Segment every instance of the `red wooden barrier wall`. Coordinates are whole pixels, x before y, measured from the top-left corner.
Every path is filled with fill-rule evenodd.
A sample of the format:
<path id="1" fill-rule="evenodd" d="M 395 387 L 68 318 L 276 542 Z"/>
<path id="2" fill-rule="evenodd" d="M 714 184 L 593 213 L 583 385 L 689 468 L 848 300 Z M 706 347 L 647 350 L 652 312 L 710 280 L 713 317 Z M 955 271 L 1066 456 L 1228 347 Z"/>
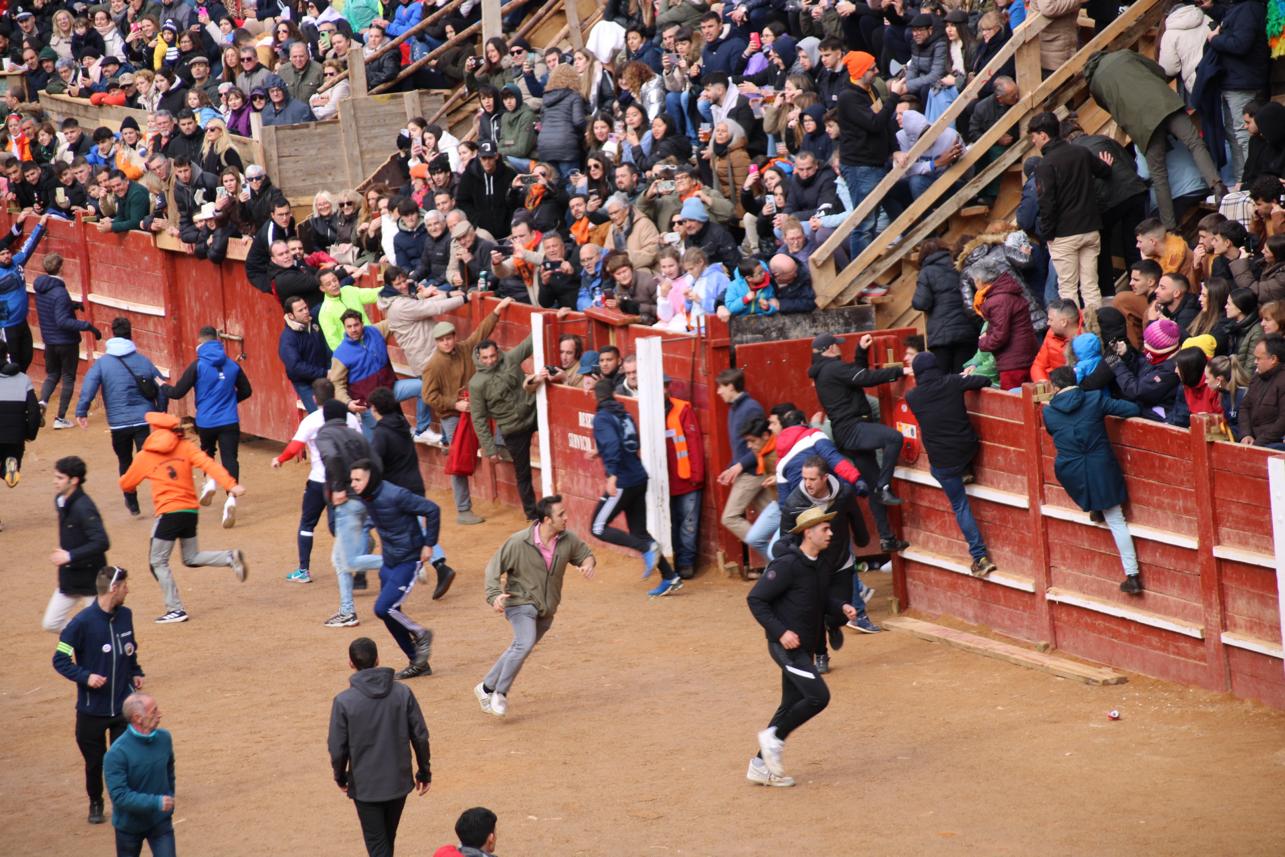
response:
<path id="1" fill-rule="evenodd" d="M 969 487 L 974 509 L 1001 571 L 983 581 L 967 576 L 967 553 L 944 497 L 921 460 L 898 468 L 898 492 L 910 501 L 892 512 L 913 546 L 894 563 L 895 589 L 903 607 L 956 617 L 1112 665 L 1285 706 L 1285 680 L 1264 450 L 1206 441 L 1199 426 L 1185 432 L 1140 420 L 1111 421 L 1110 431 L 1130 489 L 1129 517 L 1148 591 L 1138 600 L 1118 592 L 1120 565 L 1108 530 L 1091 524 L 1062 491 L 1052 472 L 1053 448 L 1041 424 L 1039 408 L 1029 390 L 1022 397 L 987 390 L 970 396 L 970 405 L 982 442 L 975 484 Z M 156 248 L 149 234 L 102 234 L 80 224 L 50 221 L 48 236 L 27 266 L 29 283 L 40 273 L 44 252 L 60 252 L 70 292 L 85 301 L 84 317 L 105 330 L 117 314 L 132 319 L 136 344 L 160 366 L 176 374 L 193 358 L 196 330 L 207 323 L 220 329 L 229 354 L 241 359 L 257 393 L 241 408 L 245 432 L 284 441 L 298 422 L 294 395 L 275 354 L 282 316 L 276 300 L 250 287 L 238 262 L 220 266 Z M 664 371 L 674 378 L 674 392 L 697 407 L 709 466 L 702 521 L 702 557 L 708 562 L 720 548 L 738 558 L 739 546 L 716 522 L 727 492 L 713 480 L 730 459 L 725 406 L 714 394 L 714 376 L 730 364 L 746 368 L 750 392 L 766 405 L 790 399 L 810 413 L 817 405 L 806 371 L 812 357 L 806 339 L 731 347 L 725 326 L 712 318 L 707 338 L 664 335 Z M 566 494 L 577 519 L 586 518 L 602 484 L 601 465 L 584 457 L 590 395 L 559 386 L 550 391 L 551 445 L 556 488 Z M 590 349 L 613 343 L 629 354 L 639 337 L 658 335 L 653 329 L 624 325 L 609 314 L 546 316 L 546 363 L 554 362 L 557 335 L 565 331 L 580 333 Z M 472 483 L 476 497 L 516 503 L 511 464 L 482 461 Z M 513 307 L 494 335 L 505 349 L 528 334 L 530 307 Z M 877 363 L 897 360 L 906 331 L 877 331 Z M 451 315 L 465 335 L 494 306 L 489 300 L 468 304 Z M 448 488 L 437 449 L 420 449 L 428 484 Z M 897 390 L 879 390 L 884 421 L 892 423 Z M 843 346 L 850 357 L 856 336 Z M 38 342 L 34 304 L 30 318 Z"/>

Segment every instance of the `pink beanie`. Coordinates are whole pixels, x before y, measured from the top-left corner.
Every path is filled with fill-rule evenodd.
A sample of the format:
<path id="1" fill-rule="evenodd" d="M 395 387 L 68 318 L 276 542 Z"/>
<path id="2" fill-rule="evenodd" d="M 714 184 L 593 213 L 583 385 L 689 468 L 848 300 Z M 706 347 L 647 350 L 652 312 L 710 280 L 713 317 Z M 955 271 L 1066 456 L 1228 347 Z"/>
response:
<path id="1" fill-rule="evenodd" d="M 1180 330 L 1178 326 L 1173 320 L 1166 318 L 1160 318 L 1146 327 L 1143 337 L 1146 349 L 1152 353 L 1163 354 L 1175 350 L 1179 343 Z"/>

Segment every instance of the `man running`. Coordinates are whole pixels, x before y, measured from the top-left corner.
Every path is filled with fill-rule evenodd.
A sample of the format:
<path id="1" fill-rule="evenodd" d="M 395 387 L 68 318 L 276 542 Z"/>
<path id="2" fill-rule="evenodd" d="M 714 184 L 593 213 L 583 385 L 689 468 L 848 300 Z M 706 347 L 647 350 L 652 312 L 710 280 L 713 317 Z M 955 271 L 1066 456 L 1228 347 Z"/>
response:
<path id="1" fill-rule="evenodd" d="M 211 476 L 233 497 L 241 496 L 245 491 L 227 471 L 183 436 L 176 416 L 156 412 L 145 415 L 152 431 L 143 445 L 143 449 L 119 481 L 124 492 L 134 492 L 144 480 L 150 480 L 156 517 L 149 549 L 149 564 L 164 594 L 166 613 L 154 620 L 162 624 L 186 622 L 189 617 L 182 604 L 169 562 L 177 539 L 181 544 L 183 561 L 186 567 L 231 567 L 238 581 L 245 582 L 248 570 L 242 550 L 200 551 L 197 539 L 198 503 L 193 476 L 194 466 Z"/>
<path id="2" fill-rule="evenodd" d="M 55 461 L 53 481 L 58 522 L 59 548 L 51 553 L 50 561 L 58 567 L 58 585 L 48 604 L 42 623 L 43 630 L 58 633 L 65 627 L 72 612 L 84 601 L 97 596 L 95 580 L 99 570 L 107 565 L 106 552 L 110 545 L 101 517 L 93 501 L 83 490 L 87 469 L 83 460 L 76 456 L 68 456 Z"/>
<path id="3" fill-rule="evenodd" d="M 401 680 L 432 673 L 429 663 L 433 634 L 408 616 L 401 608 L 414 586 L 422 563 L 428 562 L 438 541 L 441 512 L 435 503 L 382 479 L 370 458 L 353 462 L 350 475 L 353 492 L 362 498 L 370 519 L 380 536 L 382 555 L 380 570 L 381 589 L 374 608 L 375 615 L 384 621 L 395 641 L 410 660 L 409 665 L 396 673 Z M 421 529 L 420 518 L 425 520 Z"/>
<path id="4" fill-rule="evenodd" d="M 97 601 L 83 610 L 61 631 L 52 666 L 62 675 L 78 685 L 75 732 L 77 744 L 85 761 L 85 784 L 89 799 L 88 823 L 103 824 L 103 758 L 108 746 L 106 734 L 114 741 L 121 736 L 127 725 L 123 712 L 123 703 L 132 690 L 142 689 L 144 673 L 138 663 L 138 643 L 133 631 L 131 610 L 123 605 L 128 594 L 127 570 L 116 567 L 103 567 L 95 578 Z"/>
<path id="5" fill-rule="evenodd" d="M 645 566 L 642 579 L 647 579 L 659 565 L 662 576 L 660 584 L 647 592 L 650 597 L 666 596 L 682 588 L 683 582 L 662 554 L 646 527 L 646 496 L 648 476 L 639 456 L 639 434 L 633 419 L 615 398 L 615 382 L 604 377 L 593 386 L 598 408 L 593 419 L 593 435 L 596 448 L 607 475 L 606 486 L 595 508 L 592 520 L 592 534 L 606 542 L 637 551 L 642 554 Z M 626 517 L 628 531 L 623 531 L 608 525 L 623 512 Z"/>
<path id="6" fill-rule="evenodd" d="M 829 704 L 830 692 L 814 664 L 815 653 L 820 649 L 825 632 L 826 612 L 841 612 L 850 620 L 857 618 L 857 609 L 837 596 L 828 584 L 831 571 L 821 560 L 833 537 L 830 522 L 836 515 L 815 506 L 799 514 L 791 533 L 799 537 L 799 543 L 780 551 L 746 598 L 752 615 L 765 628 L 770 655 L 782 671 L 782 699 L 767 728 L 757 734 L 760 751 L 750 762 L 747 777 L 752 782 L 773 787 L 793 787 L 795 780 L 786 775 L 781 761 L 782 745 L 791 733 L 823 710 Z"/>
<path id="7" fill-rule="evenodd" d="M 507 696 L 515 679 L 533 648 L 550 628 L 560 601 L 565 572 L 568 565 L 576 565 L 587 580 L 594 576 L 596 560 L 589 547 L 567 528 L 567 514 L 561 495 L 541 498 L 536 504 L 537 518 L 533 523 L 509 537 L 487 565 L 485 576 L 486 599 L 496 612 L 502 613 L 513 627 L 514 640 L 474 690 L 483 712 L 501 717 L 507 713 Z"/>
<path id="8" fill-rule="evenodd" d="M 276 470 L 306 449 L 310 468 L 303 496 L 297 537 L 298 567 L 285 576 L 288 582 L 311 583 L 310 563 L 314 539 L 314 530 L 327 506 L 325 491 L 325 470 L 323 460 L 316 443 L 317 436 L 326 419 L 321 407 L 334 398 L 334 385 L 326 378 L 318 378 L 312 382 L 309 392 L 317 407 L 301 420 L 293 438 L 280 455 L 272 460 L 271 466 Z M 359 434 L 362 428 L 356 414 L 347 413 L 346 420 L 348 427 Z"/>
<path id="9" fill-rule="evenodd" d="M 29 378 L 16 363 L 9 360 L 10 355 L 5 341 L 0 341 L 0 463 L 3 467 L 3 479 L 10 489 L 16 487 L 21 480 L 21 467 L 27 443 L 36 439 L 41 423 L 41 413 L 33 386 Z"/>

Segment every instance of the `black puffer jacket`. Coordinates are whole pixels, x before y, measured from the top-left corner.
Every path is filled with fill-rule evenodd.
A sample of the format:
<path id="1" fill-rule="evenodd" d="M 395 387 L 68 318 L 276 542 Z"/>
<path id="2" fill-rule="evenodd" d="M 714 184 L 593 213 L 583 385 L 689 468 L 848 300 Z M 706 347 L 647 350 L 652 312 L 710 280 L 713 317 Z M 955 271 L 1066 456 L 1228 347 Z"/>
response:
<path id="1" fill-rule="evenodd" d="M 382 467 L 383 477 L 386 481 L 420 495 L 425 494 L 425 488 L 409 423 L 401 412 L 396 412 L 379 419 L 372 434 L 371 447 Z"/>
<path id="2" fill-rule="evenodd" d="M 860 422 L 869 422 L 872 418 L 872 412 L 864 394 L 864 388 L 894 381 L 904 374 L 901 366 L 877 369 L 868 369 L 865 353 L 858 348 L 854 363 L 845 363 L 839 358 L 814 354 L 808 374 L 813 381 L 821 405 L 831 420 L 836 444 L 842 447 L 839 439 L 846 436 L 850 428 Z"/>
<path id="3" fill-rule="evenodd" d="M 990 379 L 980 374 L 967 376 L 943 373 L 934 360 L 926 361 L 916 358 L 916 386 L 905 395 L 906 402 L 918 421 L 922 443 L 932 466 L 941 469 L 950 469 L 962 467 L 970 463 L 978 451 L 978 438 L 969 418 L 964 397 L 965 391 L 982 389 L 990 385 Z M 926 368 L 920 363 L 931 363 L 931 368 Z"/>
<path id="4" fill-rule="evenodd" d="M 1039 233 L 1049 240 L 1100 231 L 1102 223 L 1094 178 L 1109 180 L 1112 174 L 1111 168 L 1084 147 L 1072 145 L 1060 139 L 1051 141 L 1043 148 L 1041 162 L 1036 168 L 1035 176 L 1039 197 Z"/>
<path id="5" fill-rule="evenodd" d="M 59 522 L 59 547 L 70 554 L 70 562 L 59 567 L 58 578 L 59 591 L 66 595 L 77 596 L 95 596 L 97 592 L 95 582 L 98 571 L 106 565 L 106 552 L 110 545 L 101 517 L 92 499 L 78 487 L 59 506 L 56 501 Z"/>
<path id="6" fill-rule="evenodd" d="M 954 266 L 949 251 L 939 250 L 928 255 L 922 262 L 912 303 L 913 308 L 925 313 L 928 348 L 976 342 L 979 334 L 978 318 L 964 304 L 959 275 Z"/>

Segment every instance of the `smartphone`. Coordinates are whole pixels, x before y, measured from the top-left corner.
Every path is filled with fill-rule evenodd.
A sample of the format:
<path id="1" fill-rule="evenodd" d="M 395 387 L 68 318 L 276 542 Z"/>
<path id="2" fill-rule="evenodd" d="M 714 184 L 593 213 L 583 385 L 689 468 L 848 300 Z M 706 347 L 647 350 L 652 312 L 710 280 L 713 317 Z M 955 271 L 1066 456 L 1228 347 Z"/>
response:
<path id="1" fill-rule="evenodd" d="M 530 186 L 536 182 L 537 178 L 536 174 L 522 174 L 517 177 L 523 186 Z"/>
<path id="2" fill-rule="evenodd" d="M 759 171 L 759 165 L 752 163 L 748 167 L 748 175 L 752 176 L 757 175 Z"/>
<path id="3" fill-rule="evenodd" d="M 658 193 L 672 193 L 675 189 L 675 182 L 672 180 L 665 180 L 656 182 Z"/>

